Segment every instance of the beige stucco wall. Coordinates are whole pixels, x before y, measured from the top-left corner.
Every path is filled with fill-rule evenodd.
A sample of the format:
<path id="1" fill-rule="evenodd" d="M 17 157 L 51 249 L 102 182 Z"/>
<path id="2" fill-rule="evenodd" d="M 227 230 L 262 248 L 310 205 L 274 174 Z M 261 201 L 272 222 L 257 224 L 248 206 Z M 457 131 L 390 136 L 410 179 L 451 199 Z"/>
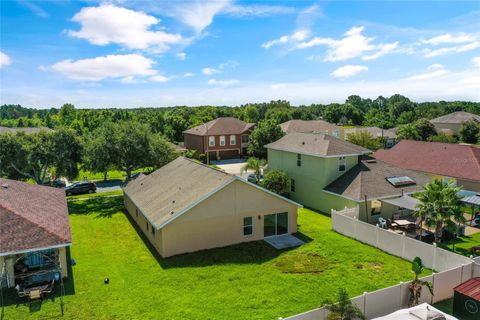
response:
<path id="1" fill-rule="evenodd" d="M 243 242 L 263 239 L 263 227 L 264 215 L 276 213 L 288 212 L 289 220 L 289 233 L 297 232 L 297 206 L 285 200 L 281 199 L 241 181 L 237 180 L 197 205 L 160 230 L 156 231 L 155 237 L 144 228 L 146 220 L 141 214 L 136 218 L 134 204 L 125 196 L 125 203 L 127 210 L 163 258 L 178 254 L 219 247 L 231 245 Z M 253 217 L 253 235 L 243 237 L 243 217 Z"/>

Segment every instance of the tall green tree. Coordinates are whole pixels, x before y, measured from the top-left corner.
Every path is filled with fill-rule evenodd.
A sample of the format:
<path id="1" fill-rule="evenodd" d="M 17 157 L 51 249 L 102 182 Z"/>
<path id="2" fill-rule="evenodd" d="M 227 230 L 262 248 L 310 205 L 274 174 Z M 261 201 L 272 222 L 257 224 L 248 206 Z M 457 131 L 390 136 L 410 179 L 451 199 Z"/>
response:
<path id="1" fill-rule="evenodd" d="M 429 227 L 435 228 L 435 242 L 440 243 L 444 227 L 453 232 L 456 230 L 456 223 L 464 223 L 466 219 L 464 218 L 461 205 L 461 198 L 458 193 L 462 188 L 455 186 L 453 182 L 446 183 L 439 179 L 435 179 L 423 187 L 423 191 L 418 198 L 420 202 L 418 206 L 418 215 L 425 220 L 425 224 Z"/>
<path id="2" fill-rule="evenodd" d="M 467 121 L 462 124 L 459 130 L 459 135 L 461 140 L 466 143 L 476 144 L 479 140 L 478 139 L 480 132 L 480 123 L 477 121 L 472 119 L 472 120 Z"/>
<path id="3" fill-rule="evenodd" d="M 434 126 L 429 120 L 425 118 L 422 118 L 417 120 L 414 124 L 419 134 L 422 141 L 427 141 L 431 136 L 435 136 L 437 134 Z"/>
<path id="4" fill-rule="evenodd" d="M 262 169 L 265 165 L 266 164 L 265 160 L 261 160 L 257 158 L 253 157 L 248 157 L 247 161 L 243 167 L 241 169 L 241 174 L 243 174 L 250 170 L 254 171 L 256 183 L 258 184 L 259 180 L 258 178 L 261 174 Z"/>
<path id="5" fill-rule="evenodd" d="M 264 146 L 281 138 L 284 134 L 279 125 L 275 121 L 271 120 L 265 120 L 258 123 L 257 127 L 252 131 L 247 151 L 251 155 L 262 159 L 266 159 L 267 155 L 267 151 Z"/>
<path id="6" fill-rule="evenodd" d="M 278 194 L 282 194 L 286 193 L 290 191 L 290 179 L 286 173 L 282 171 L 277 170 L 267 171 L 261 183 L 262 187 L 267 189 Z"/>
<path id="7" fill-rule="evenodd" d="M 421 140 L 421 137 L 419 132 L 417 128 L 414 124 L 406 124 L 398 127 L 397 134 L 397 139 L 416 140 Z"/>
<path id="8" fill-rule="evenodd" d="M 83 169 L 87 170 L 94 173 L 102 173 L 104 176 L 104 181 L 106 181 L 108 177 L 108 171 L 114 166 L 113 155 L 114 157 L 113 151 L 109 143 L 107 138 L 109 134 L 107 128 L 103 126 L 99 128 L 85 138 L 84 146 Z"/>
<path id="9" fill-rule="evenodd" d="M 433 294 L 433 290 L 432 283 L 427 281 L 423 281 L 418 278 L 422 273 L 424 269 L 423 263 L 420 257 L 415 257 L 412 263 L 412 270 L 414 274 L 414 280 L 410 283 L 409 288 L 409 294 L 410 294 L 408 306 L 410 307 L 418 305 L 421 297 L 421 291 L 423 286 L 426 286 L 432 296 Z"/>
<path id="10" fill-rule="evenodd" d="M 355 133 L 351 133 L 347 135 L 347 137 L 348 141 L 354 144 L 361 146 L 370 150 L 375 151 L 383 147 L 383 141 L 381 141 L 381 138 L 374 138 L 372 134 L 369 132 L 364 130 Z"/>

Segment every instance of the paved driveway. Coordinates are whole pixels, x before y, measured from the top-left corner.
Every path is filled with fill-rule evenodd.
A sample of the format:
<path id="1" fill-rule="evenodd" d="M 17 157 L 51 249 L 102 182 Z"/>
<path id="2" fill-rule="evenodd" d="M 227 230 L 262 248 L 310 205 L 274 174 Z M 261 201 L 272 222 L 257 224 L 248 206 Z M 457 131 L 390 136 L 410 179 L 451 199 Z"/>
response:
<path id="1" fill-rule="evenodd" d="M 250 170 L 246 173 L 242 175 L 241 173 L 241 169 L 245 164 L 246 160 L 242 159 L 228 159 L 230 160 L 212 161 L 210 163 L 214 164 L 222 169 L 226 172 L 235 175 L 239 176 L 245 179 L 248 175 L 249 174 L 254 172 Z"/>

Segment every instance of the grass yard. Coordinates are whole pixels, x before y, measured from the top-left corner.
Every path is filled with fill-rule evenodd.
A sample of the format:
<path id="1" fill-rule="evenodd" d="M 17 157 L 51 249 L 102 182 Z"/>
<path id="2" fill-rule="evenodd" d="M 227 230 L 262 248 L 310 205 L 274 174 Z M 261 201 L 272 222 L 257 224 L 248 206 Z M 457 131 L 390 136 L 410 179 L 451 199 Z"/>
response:
<path id="1" fill-rule="evenodd" d="M 103 181 L 104 179 L 104 174 L 102 173 L 95 173 L 88 171 L 80 170 L 78 176 L 75 180 L 76 181 L 90 180 L 91 181 Z M 109 170 L 107 174 L 107 180 L 125 180 L 127 176 L 125 172 L 123 171 L 113 170 Z M 146 169 L 140 169 L 132 171 L 132 174 L 139 172 L 142 172 L 148 170 Z"/>
<path id="2" fill-rule="evenodd" d="M 454 252 L 462 255 L 469 256 L 471 255 L 470 248 L 477 246 L 480 246 L 480 233 L 477 233 L 470 236 L 465 236 L 459 237 L 455 239 L 455 245 L 453 245 L 453 241 L 446 242 L 439 245 L 439 246 L 443 248 Z M 455 250 L 453 250 L 453 247 L 455 247 Z"/>
<path id="3" fill-rule="evenodd" d="M 71 255 L 76 261 L 73 271 L 73 280 L 66 284 L 65 319 L 275 319 L 303 312 L 319 306 L 324 299 L 333 298 L 340 287 L 346 288 L 352 297 L 367 291 L 371 291 L 411 279 L 410 262 L 400 259 L 331 231 L 329 218 L 305 209 L 300 210 L 298 222 L 301 237 L 309 242 L 298 248 L 286 251 L 277 251 L 262 241 L 221 248 L 163 259 L 153 253 L 138 234 L 124 213 L 121 197 L 96 198 L 69 202 L 73 244 Z M 30 311 L 27 305 L 13 303 L 11 291 L 5 311 L 5 319 L 48 319 L 60 316 L 60 299 L 46 301 L 34 311 Z M 103 280 L 106 276 L 110 278 L 110 284 L 104 285 Z"/>
<path id="4" fill-rule="evenodd" d="M 102 197 L 119 196 L 123 195 L 123 190 L 113 190 L 115 191 L 100 192 L 89 194 L 83 194 L 68 196 L 67 199 L 70 200 L 87 199 Z"/>

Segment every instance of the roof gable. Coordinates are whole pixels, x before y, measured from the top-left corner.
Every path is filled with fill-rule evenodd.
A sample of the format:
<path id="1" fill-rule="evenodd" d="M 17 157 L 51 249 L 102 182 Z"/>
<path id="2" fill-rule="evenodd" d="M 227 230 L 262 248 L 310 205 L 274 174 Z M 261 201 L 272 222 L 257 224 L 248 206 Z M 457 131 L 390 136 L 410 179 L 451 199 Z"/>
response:
<path id="1" fill-rule="evenodd" d="M 463 111 L 458 111 L 430 120 L 430 122 L 435 123 L 441 124 L 442 123 L 460 124 L 463 122 L 473 119 L 480 121 L 480 115 L 478 115 L 471 113 Z"/>
<path id="2" fill-rule="evenodd" d="M 328 131 L 339 130 L 340 128 L 334 124 L 328 122 L 323 120 L 290 120 L 281 124 L 280 123 L 281 130 L 287 133 L 298 132 L 309 133 L 307 132 L 325 133 Z"/>
<path id="3" fill-rule="evenodd" d="M 394 165 L 409 169 L 414 170 L 451 177 L 472 180 L 480 180 L 480 148 L 474 146 L 434 142 L 427 142 L 407 140 L 403 140 L 389 150 L 380 150 L 374 153 L 374 157 Z"/>
<path id="4" fill-rule="evenodd" d="M 318 133 L 302 133 L 294 132 L 288 134 L 276 141 L 265 146 L 268 149 L 278 150 L 320 157 L 329 157 L 351 155 L 360 155 L 372 152 L 371 151 L 362 147 L 326 134 Z"/>
<path id="5" fill-rule="evenodd" d="M 246 132 L 254 127 L 254 123 L 247 123 L 238 119 L 231 117 L 221 117 L 184 131 L 183 133 L 203 136 L 208 134 L 209 135 L 218 135 L 241 134 Z"/>

